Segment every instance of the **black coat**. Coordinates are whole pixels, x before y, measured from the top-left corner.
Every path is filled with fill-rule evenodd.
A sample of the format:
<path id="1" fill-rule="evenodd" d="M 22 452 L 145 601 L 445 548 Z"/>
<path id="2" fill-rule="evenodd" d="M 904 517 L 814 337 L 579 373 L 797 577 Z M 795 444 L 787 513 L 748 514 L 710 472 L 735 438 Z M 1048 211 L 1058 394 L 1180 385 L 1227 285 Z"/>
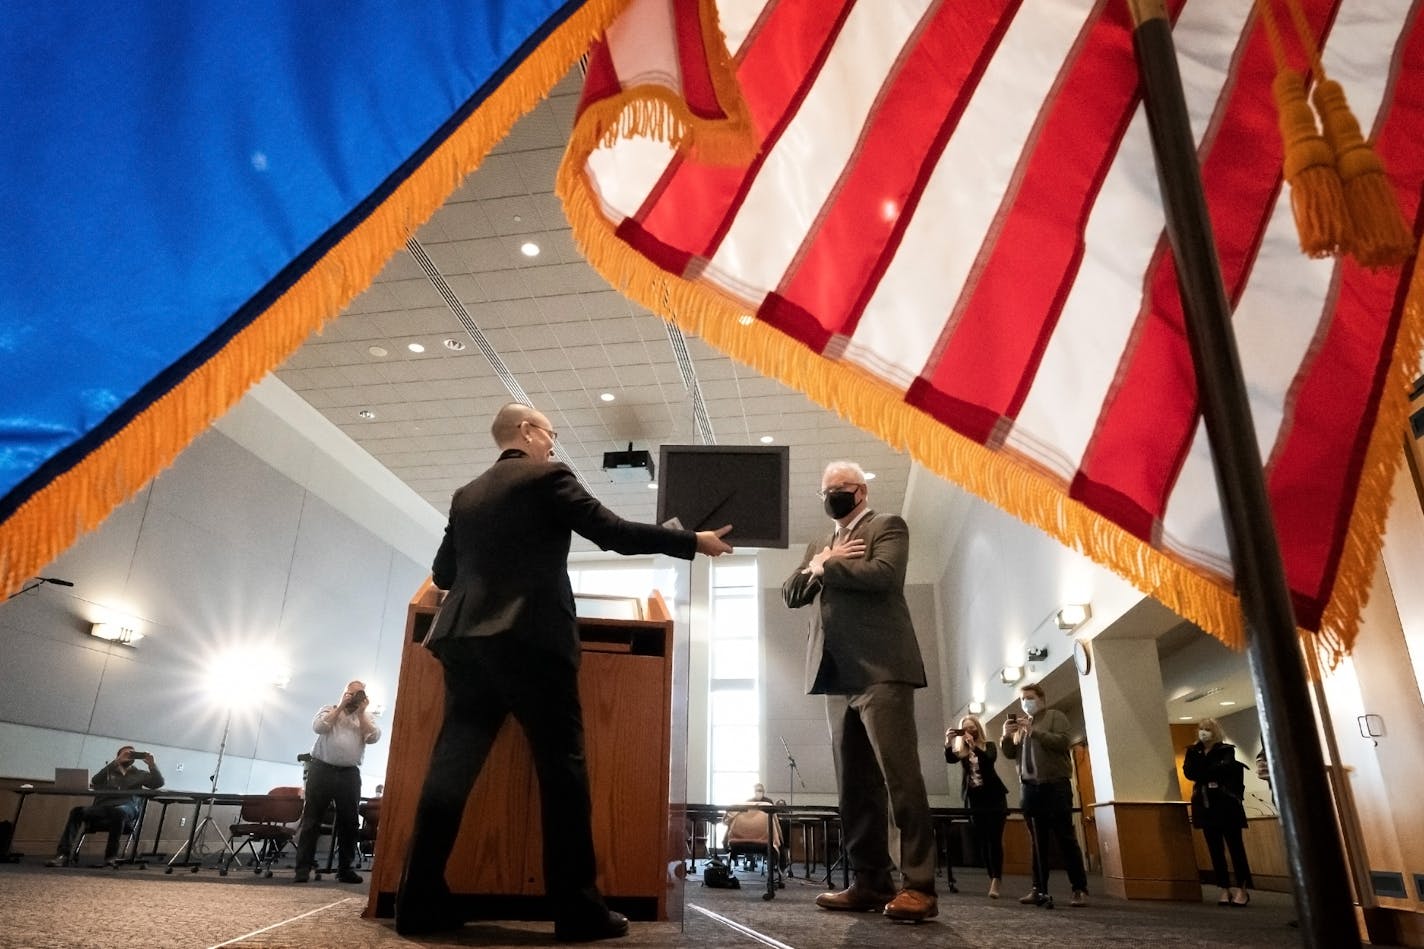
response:
<path id="1" fill-rule="evenodd" d="M 976 751 L 978 770 L 983 783 L 977 788 L 971 786 L 972 765 L 968 758 L 959 758 L 955 753 L 952 745 L 945 748 L 945 756 L 948 763 L 958 762 L 962 770 L 961 792 L 965 807 L 978 810 L 1006 810 L 1008 790 L 996 770 L 995 763 L 998 756 L 997 746 L 991 741 L 986 741 L 984 749 Z"/>
<path id="2" fill-rule="evenodd" d="M 432 568 L 434 585 L 448 591 L 425 644 L 432 646 L 446 637 L 474 637 L 510 633 L 523 638 L 531 648 L 576 663 L 580 654 L 575 607 L 567 567 L 572 532 L 577 533 L 604 549 L 623 554 L 663 554 L 690 560 L 696 555 L 695 533 L 628 521 L 615 515 L 584 489 L 570 469 L 563 464 L 532 459 L 517 449 L 506 450 L 491 468 L 455 493 L 445 534 Z"/>
<path id="3" fill-rule="evenodd" d="M 1191 801 L 1191 818 L 1194 826 L 1221 829 L 1247 827 L 1247 820 L 1243 803 L 1244 793 L 1244 774 L 1247 766 L 1236 760 L 1236 747 L 1228 743 L 1218 743 L 1208 750 L 1199 742 L 1186 749 L 1182 769 L 1185 777 L 1195 783 Z"/>

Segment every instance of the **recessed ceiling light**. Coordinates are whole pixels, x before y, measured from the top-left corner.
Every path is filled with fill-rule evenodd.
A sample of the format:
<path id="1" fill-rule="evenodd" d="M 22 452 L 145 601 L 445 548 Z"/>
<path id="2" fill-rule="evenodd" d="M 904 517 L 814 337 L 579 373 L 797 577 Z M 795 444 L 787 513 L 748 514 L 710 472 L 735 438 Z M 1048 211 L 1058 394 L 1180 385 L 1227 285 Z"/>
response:
<path id="1" fill-rule="evenodd" d="M 408 350 L 413 353 L 422 353 L 426 350 L 422 343 L 412 342 L 407 345 Z"/>
<path id="2" fill-rule="evenodd" d="M 873 480 L 877 477 L 876 473 L 872 472 L 865 472 L 866 481 Z"/>
<path id="3" fill-rule="evenodd" d="M 774 442 L 774 437 L 769 435 L 765 435 L 760 437 L 760 442 L 763 444 L 770 444 Z"/>
<path id="4" fill-rule="evenodd" d="M 540 251 L 539 245 L 531 241 L 528 241 L 521 244 L 520 250 L 526 257 L 535 257 L 539 255 Z"/>
<path id="5" fill-rule="evenodd" d="M 1235 701 L 1227 700 L 1225 701 L 1220 701 L 1219 704 L 1221 706 L 1233 706 L 1237 704 Z"/>
<path id="6" fill-rule="evenodd" d="M 368 353 L 373 356 L 378 357 L 384 357 L 388 355 L 388 350 L 383 347 L 373 345 L 368 348 Z"/>
<path id="7" fill-rule="evenodd" d="M 461 340 L 454 338 L 448 338 L 443 341 L 443 345 L 448 349 L 452 351 L 462 351 L 466 348 L 466 344 Z"/>
<path id="8" fill-rule="evenodd" d="M 358 414 L 360 418 L 369 420 L 375 418 L 376 414 L 370 410 L 361 410 Z"/>
<path id="9" fill-rule="evenodd" d="M 750 325 L 755 321 L 755 317 L 751 314 L 744 314 L 738 317 L 738 324 L 745 326 Z"/>
<path id="10" fill-rule="evenodd" d="M 615 394 L 608 392 L 603 392 L 599 397 L 602 402 L 613 402 L 616 398 Z"/>
<path id="11" fill-rule="evenodd" d="M 522 222 L 522 215 L 515 214 L 512 218 L 515 223 Z"/>

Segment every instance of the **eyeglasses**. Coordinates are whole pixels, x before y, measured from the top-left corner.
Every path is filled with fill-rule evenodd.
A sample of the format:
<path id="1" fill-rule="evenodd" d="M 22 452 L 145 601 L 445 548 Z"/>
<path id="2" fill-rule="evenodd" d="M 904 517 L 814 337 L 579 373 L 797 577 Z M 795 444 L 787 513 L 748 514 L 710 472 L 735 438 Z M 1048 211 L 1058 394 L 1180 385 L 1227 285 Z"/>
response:
<path id="1" fill-rule="evenodd" d="M 532 422 L 527 423 L 532 427 L 538 429 L 548 434 L 551 440 L 556 442 L 558 439 L 558 434 L 555 430 L 544 427 Z"/>
<path id="2" fill-rule="evenodd" d="M 817 496 L 824 501 L 829 493 L 841 491 L 848 492 L 853 492 L 858 488 L 866 486 L 862 483 L 844 483 L 827 486 L 818 491 Z"/>

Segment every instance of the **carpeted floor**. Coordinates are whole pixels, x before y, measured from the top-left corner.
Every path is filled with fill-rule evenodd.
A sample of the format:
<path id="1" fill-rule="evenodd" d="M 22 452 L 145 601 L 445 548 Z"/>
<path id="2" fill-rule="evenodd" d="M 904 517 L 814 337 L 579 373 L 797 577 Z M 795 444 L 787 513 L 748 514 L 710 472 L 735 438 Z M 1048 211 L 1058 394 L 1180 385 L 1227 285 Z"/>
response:
<path id="1" fill-rule="evenodd" d="M 413 941 L 396 935 L 389 920 L 362 920 L 367 887 L 325 881 L 293 886 L 289 869 L 267 880 L 239 871 L 224 879 L 211 870 L 167 876 L 159 869 L 46 869 L 34 861 L 0 866 L 0 947 L 7 949 L 182 949 L 223 946 L 363 949 L 406 945 L 510 947 L 553 945 L 551 923 L 472 923 L 456 933 Z M 897 924 L 877 915 L 829 913 L 812 905 L 824 886 L 794 878 L 768 902 L 762 876 L 743 871 L 741 890 L 712 890 L 690 880 L 684 886 L 684 923 L 634 923 L 628 938 L 604 944 L 631 947 L 683 947 L 766 946 L 805 949 L 836 947 L 975 949 L 979 947 L 1132 947 L 1292 947 L 1301 945 L 1300 933 L 1287 924 L 1294 913 L 1287 895 L 1257 892 L 1247 909 L 1224 909 L 1214 905 L 1125 901 L 1096 896 L 1087 908 L 1038 909 L 1017 904 L 1028 881 L 1009 877 L 1003 900 L 989 901 L 977 871 L 962 872 L 963 893 L 940 893 L 940 917 L 922 924 Z"/>

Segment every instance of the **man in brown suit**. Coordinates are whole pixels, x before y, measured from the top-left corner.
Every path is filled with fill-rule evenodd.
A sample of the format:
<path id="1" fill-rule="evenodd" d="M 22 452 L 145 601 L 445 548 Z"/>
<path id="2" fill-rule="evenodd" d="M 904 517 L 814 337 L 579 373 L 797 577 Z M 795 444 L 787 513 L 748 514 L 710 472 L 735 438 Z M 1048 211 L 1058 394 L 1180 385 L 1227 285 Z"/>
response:
<path id="1" fill-rule="evenodd" d="M 801 565 L 782 585 L 784 602 L 793 609 L 817 603 L 808 649 L 805 681 L 808 694 L 825 694 L 847 857 L 856 878 L 846 891 L 819 895 L 817 905 L 829 910 L 880 911 L 892 919 L 918 921 L 937 915 L 932 824 L 919 756 L 914 711 L 914 690 L 927 685 L 923 665 L 903 590 L 908 562 L 908 528 L 901 517 L 868 509 L 866 476 L 858 464 L 837 460 L 824 470 L 821 492 L 826 512 L 837 526 L 826 542 L 809 544 Z M 892 819 L 901 836 L 898 861 L 889 854 L 888 827 Z M 897 892 L 891 871 L 897 864 L 902 878 Z"/>

